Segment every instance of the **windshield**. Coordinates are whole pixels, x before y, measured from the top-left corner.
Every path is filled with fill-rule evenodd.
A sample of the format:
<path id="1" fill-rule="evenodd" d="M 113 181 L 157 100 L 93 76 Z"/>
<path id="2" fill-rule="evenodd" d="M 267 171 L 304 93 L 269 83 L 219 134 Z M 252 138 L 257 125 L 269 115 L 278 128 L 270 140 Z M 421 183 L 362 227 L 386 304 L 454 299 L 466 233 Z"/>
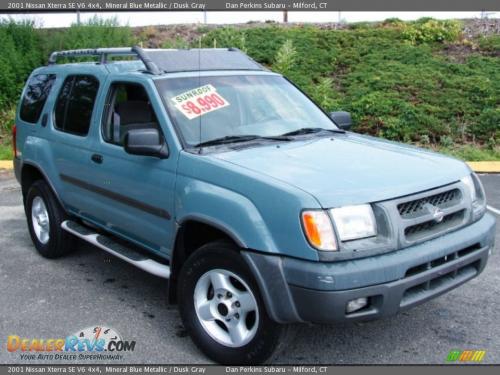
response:
<path id="1" fill-rule="evenodd" d="M 274 137 L 306 128 L 338 129 L 328 116 L 294 86 L 281 76 L 267 75 L 239 75 L 237 76 L 220 76 L 177 78 L 168 78 L 158 81 L 158 88 L 170 115 L 187 145 L 194 146 L 225 137 L 230 138 L 243 136 Z"/>

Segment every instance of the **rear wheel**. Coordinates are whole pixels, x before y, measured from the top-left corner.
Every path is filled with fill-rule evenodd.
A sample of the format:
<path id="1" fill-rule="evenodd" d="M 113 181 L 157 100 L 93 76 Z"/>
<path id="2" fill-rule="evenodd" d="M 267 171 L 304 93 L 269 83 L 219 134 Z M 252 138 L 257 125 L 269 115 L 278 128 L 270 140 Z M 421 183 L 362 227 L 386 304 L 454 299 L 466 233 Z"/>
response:
<path id="1" fill-rule="evenodd" d="M 278 347 L 286 327 L 276 323 L 269 318 L 255 281 L 245 262 L 233 245 L 223 242 L 214 242 L 200 248 L 187 260 L 180 273 L 178 288 L 179 305 L 183 323 L 197 346 L 211 359 L 222 364 L 257 364 L 268 360 Z"/>
<path id="2" fill-rule="evenodd" d="M 68 218 L 67 216 L 52 192 L 52 191 L 45 181 L 39 180 L 31 185 L 28 191 L 25 202 L 25 211 L 31 238 L 38 252 L 43 256 L 47 258 L 55 258 L 63 255 L 74 249 L 74 238 L 68 233 L 61 228 L 61 223 Z"/>

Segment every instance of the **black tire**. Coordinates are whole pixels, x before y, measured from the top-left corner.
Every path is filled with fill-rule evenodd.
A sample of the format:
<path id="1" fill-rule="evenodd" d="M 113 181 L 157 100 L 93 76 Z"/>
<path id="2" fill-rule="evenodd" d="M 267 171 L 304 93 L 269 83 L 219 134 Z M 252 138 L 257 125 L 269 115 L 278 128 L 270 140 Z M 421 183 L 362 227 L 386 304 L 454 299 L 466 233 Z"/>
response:
<path id="1" fill-rule="evenodd" d="M 29 187 L 25 202 L 25 212 L 29 230 L 32 241 L 40 255 L 46 258 L 57 258 L 71 252 L 74 248 L 75 241 L 72 235 L 64 231 L 61 227 L 61 223 L 67 219 L 67 215 L 57 200 L 48 184 L 42 180 L 38 180 Z M 47 243 L 42 243 L 35 233 L 32 217 L 32 208 L 33 202 L 37 197 L 42 199 L 47 211 L 49 221 L 48 228 L 49 237 Z"/>
<path id="2" fill-rule="evenodd" d="M 286 332 L 287 326 L 281 325 L 271 320 L 268 315 L 257 285 L 247 265 L 240 255 L 236 246 L 225 242 L 214 242 L 203 246 L 191 255 L 181 269 L 178 284 L 178 296 L 180 313 L 184 326 L 199 349 L 211 359 L 219 363 L 229 365 L 239 365 L 260 364 L 272 358 L 273 354 L 282 344 L 281 339 Z M 206 272 L 216 269 L 227 270 L 241 278 L 251 290 L 257 303 L 258 309 L 258 325 L 255 334 L 251 340 L 243 346 L 235 347 L 224 345 L 212 338 L 199 321 L 195 308 L 194 295 L 197 282 Z"/>

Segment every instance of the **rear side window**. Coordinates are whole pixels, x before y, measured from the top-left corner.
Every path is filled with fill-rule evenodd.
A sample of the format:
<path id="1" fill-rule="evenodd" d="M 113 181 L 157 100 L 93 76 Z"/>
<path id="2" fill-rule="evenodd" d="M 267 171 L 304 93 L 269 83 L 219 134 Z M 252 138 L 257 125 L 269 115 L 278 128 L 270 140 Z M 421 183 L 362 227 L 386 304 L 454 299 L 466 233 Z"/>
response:
<path id="1" fill-rule="evenodd" d="M 95 101 L 99 86 L 99 82 L 95 77 L 87 75 L 76 75 L 67 77 L 59 93 L 55 106 L 55 127 L 60 130 L 66 132 L 82 136 L 87 135 L 89 129 Z"/>
<path id="2" fill-rule="evenodd" d="M 21 103 L 20 114 L 21 120 L 31 123 L 36 123 L 39 119 L 45 103 L 55 80 L 56 76 L 52 74 L 40 74 L 32 77 L 27 84 L 26 90 Z"/>

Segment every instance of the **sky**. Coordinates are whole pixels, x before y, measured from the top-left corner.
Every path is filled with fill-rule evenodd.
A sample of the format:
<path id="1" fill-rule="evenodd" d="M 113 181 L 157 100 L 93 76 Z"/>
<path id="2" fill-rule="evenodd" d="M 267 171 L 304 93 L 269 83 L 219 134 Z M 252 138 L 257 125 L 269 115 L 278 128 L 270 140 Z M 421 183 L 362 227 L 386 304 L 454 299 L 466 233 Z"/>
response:
<path id="1" fill-rule="evenodd" d="M 281 22 L 284 14 L 280 11 L 274 12 L 240 12 L 236 11 L 228 12 L 221 12 L 211 11 L 205 12 L 191 12 L 129 12 L 81 13 L 81 20 L 84 21 L 96 15 L 102 18 L 117 17 L 120 24 L 134 26 L 189 23 L 205 23 L 205 17 L 208 24 L 220 24 L 243 23 L 250 21 L 263 21 L 270 20 Z M 337 22 L 341 20 L 345 22 L 378 21 L 394 17 L 404 20 L 413 20 L 423 17 L 431 17 L 439 19 L 474 18 L 481 18 L 481 11 L 475 12 L 339 12 L 302 12 L 289 12 L 288 18 L 289 22 Z M 14 19 L 19 20 L 27 18 L 34 19 L 38 27 L 66 27 L 77 21 L 76 13 L 37 13 L 28 15 L 9 15 Z M 500 12 L 487 14 L 491 18 L 500 18 Z"/>

